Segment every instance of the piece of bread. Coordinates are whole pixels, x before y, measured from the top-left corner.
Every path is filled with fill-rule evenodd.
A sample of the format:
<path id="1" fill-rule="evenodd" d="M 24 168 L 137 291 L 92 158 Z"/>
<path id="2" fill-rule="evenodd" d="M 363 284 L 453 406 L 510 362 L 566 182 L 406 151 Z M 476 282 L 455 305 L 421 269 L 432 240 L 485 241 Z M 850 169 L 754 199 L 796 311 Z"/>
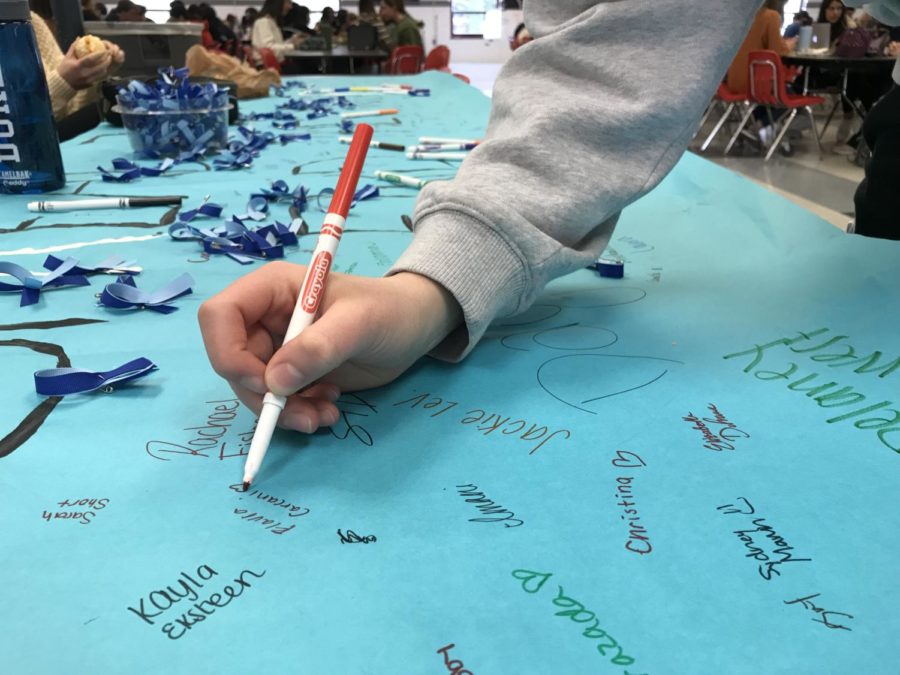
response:
<path id="1" fill-rule="evenodd" d="M 93 35 L 85 35 L 78 38 L 75 42 L 75 54 L 78 59 L 82 58 L 92 53 L 105 52 L 107 48 L 103 40 Z"/>

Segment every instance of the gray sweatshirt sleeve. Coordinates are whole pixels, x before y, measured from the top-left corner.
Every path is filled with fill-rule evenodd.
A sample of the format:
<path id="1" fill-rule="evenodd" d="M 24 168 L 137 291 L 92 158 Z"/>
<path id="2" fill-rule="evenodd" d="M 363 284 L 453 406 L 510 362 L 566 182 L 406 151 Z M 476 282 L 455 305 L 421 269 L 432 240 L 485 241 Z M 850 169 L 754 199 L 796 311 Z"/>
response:
<path id="1" fill-rule="evenodd" d="M 445 360 L 460 360 L 473 348 L 492 320 L 526 311 L 549 280 L 587 265 L 608 243 L 620 210 L 652 189 L 669 172 L 690 141 L 700 117 L 742 41 L 760 2 L 749 0 L 605 0 L 528 0 L 525 4 L 525 21 L 534 40 L 517 50 L 503 68 L 493 90 L 492 111 L 484 141 L 465 159 L 453 181 L 432 183 L 422 190 L 414 214 L 414 240 L 389 272 L 411 271 L 435 280 L 452 293 L 463 309 L 465 323 L 432 353 Z"/>

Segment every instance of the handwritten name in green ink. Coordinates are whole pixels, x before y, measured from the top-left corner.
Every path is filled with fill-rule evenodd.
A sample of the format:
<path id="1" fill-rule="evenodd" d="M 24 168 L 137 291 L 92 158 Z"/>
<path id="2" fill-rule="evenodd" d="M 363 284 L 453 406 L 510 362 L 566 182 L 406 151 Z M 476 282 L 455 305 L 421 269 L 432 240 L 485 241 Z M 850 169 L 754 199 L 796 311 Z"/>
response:
<path id="1" fill-rule="evenodd" d="M 581 636 L 591 639 L 598 639 L 602 641 L 596 645 L 597 651 L 603 656 L 607 656 L 607 650 L 615 649 L 617 653 L 610 660 L 613 664 L 621 666 L 628 666 L 636 662 L 634 658 L 623 653 L 622 649 L 614 639 L 599 627 L 599 621 L 594 613 L 586 609 L 583 604 L 566 595 L 562 586 L 558 586 L 558 595 L 551 601 L 555 606 L 562 607 L 564 611 L 556 612 L 555 616 L 563 616 L 578 624 L 591 624 L 584 629 Z M 512 576 L 521 582 L 524 591 L 531 594 L 538 593 L 553 573 L 543 573 L 520 569 L 512 571 Z M 626 670 L 625 675 L 630 675 Z"/>
<path id="2" fill-rule="evenodd" d="M 815 372 L 799 376 L 800 364 L 791 361 L 781 370 L 763 370 L 758 368 L 768 350 L 781 346 L 787 347 L 792 353 L 807 355 L 822 350 L 827 351 L 808 357 L 813 361 L 827 364 L 830 368 L 855 365 L 852 372 L 859 374 L 878 373 L 878 378 L 884 378 L 900 369 L 900 357 L 886 363 L 881 363 L 882 351 L 875 351 L 866 356 L 859 356 L 851 345 L 838 345 L 849 336 L 838 335 L 812 346 L 795 346 L 828 332 L 827 327 L 806 333 L 800 332 L 796 337 L 776 339 L 765 344 L 758 344 L 746 350 L 725 355 L 725 360 L 746 356 L 752 357 L 742 372 L 753 374 L 758 379 L 765 381 L 788 380 L 787 388 L 793 391 L 802 392 L 823 408 L 836 408 L 846 406 L 862 406 L 825 420 L 829 424 L 844 421 L 880 410 L 879 416 L 857 419 L 853 424 L 856 429 L 875 431 L 880 442 L 895 452 L 900 453 L 900 439 L 892 435 L 900 433 L 900 411 L 890 407 L 897 405 L 888 399 L 873 404 L 864 405 L 868 397 L 851 387 L 834 381 L 815 384 L 821 375 Z"/>

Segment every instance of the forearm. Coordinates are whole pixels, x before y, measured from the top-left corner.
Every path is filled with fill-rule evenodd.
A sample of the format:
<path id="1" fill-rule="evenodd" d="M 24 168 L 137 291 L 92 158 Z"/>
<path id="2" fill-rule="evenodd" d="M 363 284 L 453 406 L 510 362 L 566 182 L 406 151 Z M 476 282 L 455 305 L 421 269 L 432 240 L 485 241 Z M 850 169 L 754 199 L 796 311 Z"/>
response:
<path id="1" fill-rule="evenodd" d="M 535 40 L 515 52 L 502 71 L 493 92 L 492 113 L 485 139 L 462 165 L 454 181 L 431 184 L 422 190 L 414 218 L 415 238 L 392 271 L 412 271 L 432 278 L 450 291 L 463 309 L 466 324 L 441 346 L 437 355 L 456 360 L 474 346 L 492 319 L 525 311 L 550 279 L 583 267 L 606 246 L 620 210 L 656 186 L 681 156 L 704 109 L 742 40 L 758 3 L 734 0 L 711 4 L 685 0 L 595 2 L 534 0 L 526 7 L 526 21 Z"/>

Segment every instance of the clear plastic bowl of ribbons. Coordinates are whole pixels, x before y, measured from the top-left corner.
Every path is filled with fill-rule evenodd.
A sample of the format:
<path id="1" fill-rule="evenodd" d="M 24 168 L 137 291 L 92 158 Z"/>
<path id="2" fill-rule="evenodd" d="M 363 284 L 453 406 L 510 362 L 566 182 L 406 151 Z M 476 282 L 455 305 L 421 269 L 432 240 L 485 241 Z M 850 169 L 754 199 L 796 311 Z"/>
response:
<path id="1" fill-rule="evenodd" d="M 113 112 L 120 114 L 132 148 L 139 155 L 152 158 L 202 154 L 211 149 L 225 147 L 227 143 L 229 110 L 233 107 L 229 101 L 229 89 L 210 82 L 196 83 L 189 81 L 186 69 L 160 71 L 160 78 L 155 82 L 133 80 L 119 90 Z"/>

